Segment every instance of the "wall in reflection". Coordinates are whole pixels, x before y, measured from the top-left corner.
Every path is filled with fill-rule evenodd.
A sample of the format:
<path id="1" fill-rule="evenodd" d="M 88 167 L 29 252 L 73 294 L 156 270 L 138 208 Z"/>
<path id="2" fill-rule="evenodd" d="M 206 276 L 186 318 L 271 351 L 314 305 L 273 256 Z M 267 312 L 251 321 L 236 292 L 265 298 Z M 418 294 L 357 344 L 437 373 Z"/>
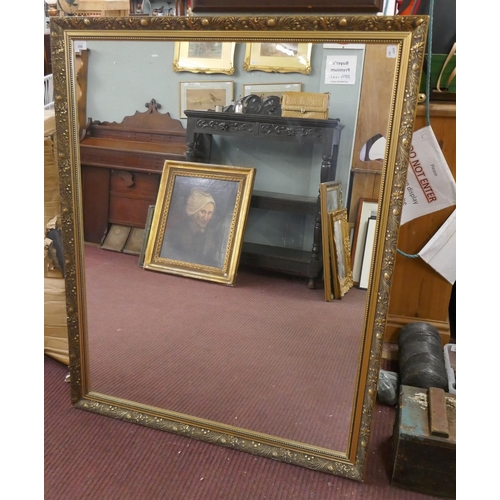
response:
<path id="1" fill-rule="evenodd" d="M 331 44 L 313 44 L 311 55 L 311 73 L 307 75 L 299 73 L 270 73 L 262 71 L 244 71 L 243 66 L 246 44 L 237 42 L 234 55 L 234 75 L 173 72 L 174 42 L 88 41 L 89 55 L 87 117 L 101 121 L 120 122 L 124 117 L 144 110 L 144 104 L 154 98 L 162 105 L 161 112 L 169 112 L 172 118 L 180 118 L 183 110 L 180 109 L 180 82 L 234 81 L 234 100 L 244 95 L 243 84 L 301 83 L 303 92 L 331 92 L 329 118 L 339 118 L 343 127 L 339 150 L 337 180 L 341 181 L 346 193 L 349 185 L 349 173 L 352 160 L 352 146 L 356 129 L 365 50 L 362 45 L 357 45 L 355 49 L 333 48 Z M 255 189 L 317 197 L 319 176 L 317 167 L 321 162 L 320 151 L 291 146 L 280 147 L 275 144 L 231 139 L 230 148 L 223 139 L 217 138 L 212 151 L 212 162 L 229 165 L 256 166 L 261 174 L 257 176 Z M 348 85 L 326 84 L 327 57 L 347 55 L 356 57 L 356 74 Z M 187 119 L 180 119 L 185 125 Z"/>
<path id="2" fill-rule="evenodd" d="M 138 266 L 136 257 L 107 252 L 87 245 L 85 254 L 88 325 L 88 341 L 91 390 L 197 417 L 321 447 L 344 451 L 347 443 L 359 362 L 366 296 L 365 290 L 352 289 L 341 301 L 325 302 L 323 289 L 309 290 L 303 281 L 295 282 L 288 277 L 278 277 L 272 281 L 266 275 L 242 270 L 233 289 L 173 276 L 145 271 Z M 311 51 L 311 74 L 244 71 L 245 44 L 236 44 L 233 75 L 173 72 L 174 42 L 88 41 L 87 119 L 120 123 L 123 118 L 145 110 L 145 104 L 154 99 L 162 105 L 161 111 L 187 125 L 182 115 L 180 82 L 233 82 L 234 99 L 242 97 L 244 84 L 300 83 L 303 92 L 331 92 L 329 118 L 339 118 L 342 126 L 336 179 L 342 182 L 344 207 L 349 188 L 355 134 L 357 130 L 365 52 L 364 45 L 349 49 L 315 43 Z M 317 146 L 221 137 L 214 139 L 211 163 L 257 168 L 254 190 L 317 197 L 320 178 L 321 152 Z M 251 209 L 244 241 L 311 250 L 315 216 L 290 214 Z M 349 85 L 329 85 L 327 75 L 328 57 L 347 55 L 356 58 L 355 73 Z M 290 285 L 294 291 L 281 291 L 282 284 Z M 276 417 L 286 407 L 287 416 Z M 388 102 L 383 102 L 388 116 Z"/>

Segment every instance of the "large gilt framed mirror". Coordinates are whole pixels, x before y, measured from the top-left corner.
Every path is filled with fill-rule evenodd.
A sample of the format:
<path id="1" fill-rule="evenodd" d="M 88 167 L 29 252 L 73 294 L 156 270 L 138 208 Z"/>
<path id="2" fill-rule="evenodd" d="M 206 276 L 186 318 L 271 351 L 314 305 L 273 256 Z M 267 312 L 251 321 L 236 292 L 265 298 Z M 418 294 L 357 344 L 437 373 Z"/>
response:
<path id="1" fill-rule="evenodd" d="M 427 16 L 310 16 L 297 17 L 279 16 L 86 18 L 74 17 L 51 18 L 51 39 L 66 284 L 72 402 L 76 408 L 355 480 L 363 480 L 380 364 L 401 210 L 428 25 Z M 241 268 L 234 287 L 149 272 L 138 265 L 136 257 L 107 251 L 86 242 L 84 202 L 92 205 L 95 194 L 84 194 L 81 154 L 86 120 L 115 124 L 157 103 L 185 128 L 187 121 L 179 107 L 179 83 L 186 82 L 233 82 L 235 99 L 243 95 L 243 85 L 293 83 L 308 92 L 331 92 L 330 118 L 339 120 L 341 127 L 336 176 L 347 194 L 356 131 L 363 127 L 359 110 L 369 108 L 370 95 L 362 92 L 363 78 L 388 90 L 384 106 L 386 146 L 380 164 L 376 235 L 368 290 L 351 289 L 342 300 L 325 302 L 322 287 L 309 287 L 295 277 L 282 277 L 266 271 Z M 245 139 L 213 138 L 211 163 L 257 168 L 254 189 L 268 191 L 283 189 L 293 196 L 318 197 L 322 146 L 275 142 L 252 144 Z M 246 71 L 243 66 L 246 43 L 312 44 L 310 74 Z M 175 73 L 172 68 L 175 42 L 234 42 L 234 74 Z M 355 58 L 353 85 L 328 86 L 327 70 L 347 52 Z M 258 210 L 248 218 L 245 237 L 273 237 L 267 211 Z M 301 235 L 299 245 L 311 246 L 315 218 L 303 213 L 301 223 L 288 223 L 289 235 Z M 371 55 L 377 47 L 391 62 L 390 69 L 379 72 L 379 63 L 369 65 Z M 81 74 L 81 50 L 87 50 L 85 82 Z M 285 281 L 295 291 L 282 293 L 277 284 Z M 285 173 L 272 172 L 279 165 L 287 166 Z M 83 87 L 86 92 L 85 108 L 80 100 Z"/>

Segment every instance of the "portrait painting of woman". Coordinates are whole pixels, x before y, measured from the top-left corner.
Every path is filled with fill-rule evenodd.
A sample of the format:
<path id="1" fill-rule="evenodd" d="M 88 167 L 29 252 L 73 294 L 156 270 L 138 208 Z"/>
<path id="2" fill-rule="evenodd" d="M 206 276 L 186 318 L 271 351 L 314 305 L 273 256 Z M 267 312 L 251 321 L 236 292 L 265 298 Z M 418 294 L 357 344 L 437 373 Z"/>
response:
<path id="1" fill-rule="evenodd" d="M 146 250 L 144 268 L 186 276 L 233 284 L 240 255 L 255 173 L 254 168 L 232 167 L 184 162 L 171 162 L 167 161 L 163 171 Z"/>

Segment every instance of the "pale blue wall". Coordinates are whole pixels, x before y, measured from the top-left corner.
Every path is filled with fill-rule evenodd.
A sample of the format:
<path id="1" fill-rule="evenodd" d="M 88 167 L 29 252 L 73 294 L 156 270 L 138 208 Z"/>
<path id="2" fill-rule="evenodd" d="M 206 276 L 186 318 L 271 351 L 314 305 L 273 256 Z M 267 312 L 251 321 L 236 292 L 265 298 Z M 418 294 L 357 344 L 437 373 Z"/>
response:
<path id="1" fill-rule="evenodd" d="M 231 75 L 219 74 L 204 74 L 173 71 L 174 43 L 169 41 L 87 41 L 89 51 L 87 118 L 100 121 L 121 122 L 124 117 L 146 109 L 144 105 L 153 98 L 162 105 L 161 112 L 169 112 L 173 118 L 179 119 L 179 82 L 215 80 L 234 82 L 234 99 L 242 96 L 244 83 L 302 83 L 302 92 L 331 92 L 330 118 L 339 118 L 343 127 L 339 151 L 337 178 L 343 185 L 344 200 L 346 200 L 358 108 L 364 50 L 349 50 L 349 54 L 358 56 L 356 85 L 325 85 L 324 80 L 326 56 L 344 53 L 342 49 L 325 49 L 322 44 L 314 44 L 311 57 L 312 72 L 308 75 L 297 73 L 270 73 L 259 71 L 246 72 L 243 68 L 246 43 L 237 43 L 234 58 L 235 73 Z M 216 163 L 257 168 L 255 189 L 310 196 L 317 196 L 319 185 L 319 167 L 322 161 L 319 147 L 304 147 L 288 142 L 234 139 L 223 139 L 218 137 L 213 148 L 212 163 Z M 308 249 L 312 243 L 312 231 L 308 229 L 301 237 L 295 237 L 293 245 Z M 297 223 L 310 228 L 310 222 L 299 217 L 289 222 L 288 226 L 294 228 L 295 235 Z M 276 229 L 277 238 L 284 244 L 291 239 Z M 252 223 L 248 224 L 247 236 L 252 236 Z M 180 119 L 185 127 L 186 120 Z"/>

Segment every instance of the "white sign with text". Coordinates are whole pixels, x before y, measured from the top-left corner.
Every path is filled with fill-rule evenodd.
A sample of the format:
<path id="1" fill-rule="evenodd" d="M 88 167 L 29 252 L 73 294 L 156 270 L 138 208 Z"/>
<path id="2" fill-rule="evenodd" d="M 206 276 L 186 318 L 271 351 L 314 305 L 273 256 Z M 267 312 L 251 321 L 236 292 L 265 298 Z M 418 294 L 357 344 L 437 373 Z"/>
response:
<path id="1" fill-rule="evenodd" d="M 326 61 L 325 80 L 325 84 L 331 84 L 354 85 L 356 81 L 357 55 L 328 55 Z"/>
<path id="2" fill-rule="evenodd" d="M 456 204 L 456 184 L 451 172 L 431 127 L 427 126 L 414 132 L 410 154 L 406 187 L 401 219 L 401 225 L 414 219 Z"/>

